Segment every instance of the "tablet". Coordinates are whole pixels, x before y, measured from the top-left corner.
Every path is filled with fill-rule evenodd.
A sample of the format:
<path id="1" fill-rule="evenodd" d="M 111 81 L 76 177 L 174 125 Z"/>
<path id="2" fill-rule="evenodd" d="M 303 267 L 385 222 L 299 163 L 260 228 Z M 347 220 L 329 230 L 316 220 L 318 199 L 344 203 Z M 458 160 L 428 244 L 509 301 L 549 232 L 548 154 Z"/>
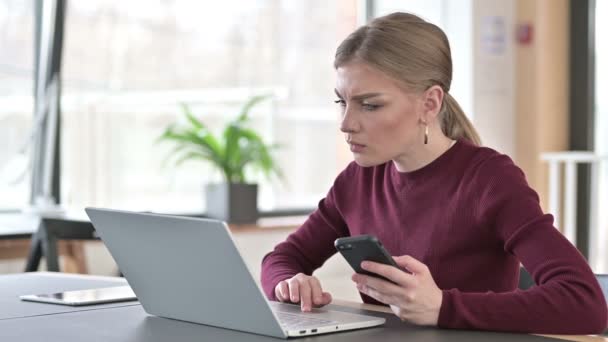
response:
<path id="1" fill-rule="evenodd" d="M 119 286 L 117 287 L 111 287 L 62 292 L 46 294 L 24 295 L 20 296 L 19 298 L 24 301 L 40 302 L 47 303 L 74 306 L 79 306 L 126 301 L 133 301 L 137 299 L 130 286 Z"/>

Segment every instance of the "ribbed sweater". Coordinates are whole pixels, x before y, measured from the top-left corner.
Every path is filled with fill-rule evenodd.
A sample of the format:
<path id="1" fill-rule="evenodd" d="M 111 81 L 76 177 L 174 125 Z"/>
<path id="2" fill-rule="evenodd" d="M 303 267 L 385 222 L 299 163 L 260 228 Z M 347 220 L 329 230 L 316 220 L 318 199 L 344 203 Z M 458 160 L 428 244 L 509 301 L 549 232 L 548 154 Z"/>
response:
<path id="1" fill-rule="evenodd" d="M 375 235 L 393 256 L 410 255 L 428 266 L 435 281 L 443 294 L 438 323 L 439 327 L 448 328 L 556 334 L 589 334 L 602 332 L 607 326 L 607 305 L 597 281 L 583 256 L 554 226 L 552 215 L 543 213 L 537 193 L 527 184 L 524 174 L 509 157 L 488 148 L 476 146 L 460 139 L 448 150 L 429 164 L 413 172 L 399 172 L 391 161 L 374 167 L 362 167 L 353 162 L 339 174 L 327 195 L 301 227 L 264 257 L 262 264 L 262 286 L 267 296 L 274 301 L 274 287 L 280 282 L 301 272 L 310 275 L 335 253 L 334 240 L 340 237 L 368 234 Z M 538 285 L 526 290 L 517 290 L 520 264 L 531 274 Z M 363 302 L 379 304 L 372 299 L 362 294 Z"/>

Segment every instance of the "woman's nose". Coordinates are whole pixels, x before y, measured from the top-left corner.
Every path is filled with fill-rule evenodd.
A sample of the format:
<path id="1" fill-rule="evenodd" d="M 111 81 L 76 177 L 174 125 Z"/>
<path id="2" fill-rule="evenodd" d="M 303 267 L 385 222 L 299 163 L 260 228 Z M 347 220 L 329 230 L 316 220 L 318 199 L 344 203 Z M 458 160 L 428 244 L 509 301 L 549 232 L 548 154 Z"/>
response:
<path id="1" fill-rule="evenodd" d="M 346 108 L 343 114 L 342 119 L 340 126 L 340 128 L 341 132 L 345 133 L 349 133 L 356 132 L 358 129 L 358 125 L 353 117 L 353 113 L 352 113 Z"/>

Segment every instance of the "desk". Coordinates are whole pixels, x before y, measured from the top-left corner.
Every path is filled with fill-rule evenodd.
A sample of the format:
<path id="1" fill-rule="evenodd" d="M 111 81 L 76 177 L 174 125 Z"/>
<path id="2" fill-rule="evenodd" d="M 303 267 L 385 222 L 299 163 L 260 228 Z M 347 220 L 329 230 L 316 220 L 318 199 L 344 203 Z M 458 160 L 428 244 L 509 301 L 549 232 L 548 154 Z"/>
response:
<path id="1" fill-rule="evenodd" d="M 92 287 L 111 286 L 125 281 L 119 278 L 40 273 L 0 276 L 0 301 L 4 317 L 0 317 L 0 340 L 39 341 L 123 341 L 127 342 L 170 341 L 279 341 L 278 339 L 151 316 L 146 314 L 138 303 L 119 303 L 81 308 L 73 308 L 47 304 L 21 302 L 15 297 L 20 294 Z M 553 336 L 549 337 L 521 334 L 511 334 L 476 331 L 453 330 L 418 327 L 401 322 L 393 315 L 384 312 L 386 308 L 349 302 L 337 301 L 331 305 L 333 309 L 357 313 L 371 314 L 387 318 L 387 324 L 383 327 L 309 337 L 295 341 L 347 341 L 352 342 L 380 340 L 384 342 L 399 341 L 447 341 L 451 342 L 472 341 L 556 341 L 552 338 L 568 338 L 580 341 L 607 341 L 600 337 L 576 336 Z"/>
<path id="2" fill-rule="evenodd" d="M 565 340 L 569 341 L 592 342 L 608 342 L 608 337 L 604 336 L 590 335 L 546 335 L 539 334 L 538 336 L 548 337 L 554 339 Z M 387 307 L 376 305 L 357 303 L 350 301 L 346 301 L 337 299 L 332 302 L 337 305 L 355 308 L 365 310 L 377 311 L 381 312 L 392 313 L 392 311 Z"/>
<path id="3" fill-rule="evenodd" d="M 27 257 L 25 271 L 36 271 L 43 256 L 47 258 L 47 269 L 51 271 L 59 271 L 58 254 L 68 256 L 68 271 L 80 273 L 86 273 L 83 245 L 73 240 L 88 239 L 96 239 L 92 226 L 83 212 L 71 212 L 63 214 L 42 216 L 15 213 L 0 213 L 0 243 L 4 250 L 0 252 L 0 257 L 5 259 Z M 59 243 L 59 239 L 72 240 Z"/>
<path id="4" fill-rule="evenodd" d="M 41 216 L 34 216 L 17 213 L 11 214 L 0 214 L 0 243 L 0 247 L 8 247 L 13 250 L 9 253 L 0 253 L 1 258 L 20 257 L 24 250 L 28 249 L 25 271 L 30 272 L 38 271 L 41 257 L 45 257 L 48 271 L 59 272 L 59 253 L 68 256 L 69 270 L 78 273 L 87 273 L 83 248 L 79 240 L 98 240 L 95 230 L 88 217 L 84 211 L 70 211 L 64 214 Z M 288 216 L 286 217 L 261 217 L 256 224 L 230 224 L 229 228 L 233 234 L 250 234 L 260 229 L 282 231 L 294 231 L 308 216 Z M 32 237 L 30 243 L 24 239 Z M 6 240 L 11 240 L 7 244 Z"/>
<path id="5" fill-rule="evenodd" d="M 57 273 L 25 273 L 23 274 L 0 275 L 0 321 L 28 317 L 71 312 L 86 310 L 90 310 L 91 307 L 74 307 L 58 305 L 48 305 L 40 303 L 26 302 L 22 302 L 18 297 L 19 295 L 41 293 L 56 292 L 72 290 L 79 290 L 97 287 L 106 287 L 127 285 L 125 278 L 111 277 L 88 276 L 84 277 L 78 275 Z M 103 308 L 137 304 L 137 302 L 125 302 L 121 303 L 104 304 L 98 307 Z"/>

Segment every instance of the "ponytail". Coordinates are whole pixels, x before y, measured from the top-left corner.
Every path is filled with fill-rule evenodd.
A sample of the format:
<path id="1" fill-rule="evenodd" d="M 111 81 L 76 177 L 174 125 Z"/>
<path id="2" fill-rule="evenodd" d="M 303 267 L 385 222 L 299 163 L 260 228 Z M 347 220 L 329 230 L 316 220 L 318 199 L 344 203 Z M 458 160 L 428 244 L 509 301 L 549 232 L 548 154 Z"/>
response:
<path id="1" fill-rule="evenodd" d="M 477 132 L 456 101 L 448 92 L 452 81 L 452 65 L 451 52 L 447 37 L 443 31 L 438 27 L 412 14 L 398 12 L 374 19 L 369 25 L 362 26 L 348 36 L 338 47 L 335 55 L 334 66 L 336 68 L 356 59 L 364 62 L 413 89 L 422 91 L 434 85 L 440 85 L 445 93 L 443 104 L 439 116 L 442 132 L 451 139 L 465 139 L 476 145 L 481 145 L 481 140 Z"/>
<path id="2" fill-rule="evenodd" d="M 455 99 L 447 92 L 445 92 L 444 101 L 444 107 L 440 115 L 441 128 L 444 134 L 451 139 L 455 140 L 463 138 L 480 147 L 481 141 L 479 135 Z"/>

